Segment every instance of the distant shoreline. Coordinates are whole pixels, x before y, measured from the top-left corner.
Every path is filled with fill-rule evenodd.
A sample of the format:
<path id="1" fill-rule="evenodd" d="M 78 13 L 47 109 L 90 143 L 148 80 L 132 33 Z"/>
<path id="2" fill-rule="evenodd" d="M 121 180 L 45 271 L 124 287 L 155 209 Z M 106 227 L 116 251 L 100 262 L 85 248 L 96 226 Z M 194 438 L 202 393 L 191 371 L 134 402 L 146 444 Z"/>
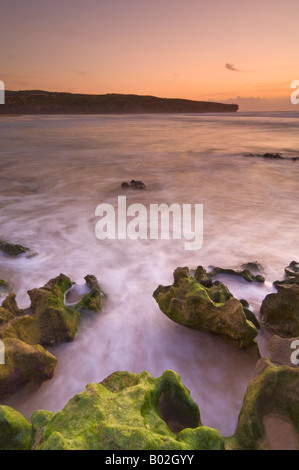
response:
<path id="1" fill-rule="evenodd" d="M 187 100 L 185 99 L 161 98 L 150 96 L 116 94 L 96 95 L 91 95 L 51 92 L 36 90 L 28 91 L 5 91 L 5 104 L 0 106 L 0 115 L 14 115 L 43 114 L 47 115 L 52 114 L 76 114 L 80 115 L 89 114 L 103 114 L 107 115 L 116 114 L 151 114 L 206 113 L 228 113 L 237 112 L 239 108 L 237 104 L 228 104 L 213 102 Z"/>

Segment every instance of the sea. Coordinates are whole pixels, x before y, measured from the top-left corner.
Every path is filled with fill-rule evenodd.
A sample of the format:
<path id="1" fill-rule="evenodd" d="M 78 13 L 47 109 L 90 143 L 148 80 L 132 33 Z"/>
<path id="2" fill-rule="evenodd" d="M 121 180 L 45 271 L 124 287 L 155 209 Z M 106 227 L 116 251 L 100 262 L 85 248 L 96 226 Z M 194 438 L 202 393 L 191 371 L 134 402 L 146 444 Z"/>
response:
<path id="1" fill-rule="evenodd" d="M 299 261 L 298 230 L 299 162 L 299 112 L 239 112 L 224 114 L 70 115 L 46 115 L 0 116 L 0 239 L 30 247 L 34 256 L 11 258 L 0 253 L 0 278 L 11 283 L 20 309 L 29 307 L 28 290 L 43 286 L 46 282 L 62 273 L 71 278 L 78 296 L 86 291 L 84 276 L 94 274 L 107 297 L 102 312 L 82 316 L 75 341 L 51 347 L 58 360 L 53 378 L 43 383 L 37 390 L 19 393 L 5 402 L 19 411 L 29 420 L 32 413 L 38 409 L 60 411 L 72 396 L 83 391 L 88 383 L 99 382 L 115 371 L 141 372 L 145 370 L 157 378 L 167 369 L 175 370 L 199 407 L 203 425 L 218 429 L 225 438 L 234 433 L 246 389 L 254 374 L 255 362 L 248 354 L 229 345 L 217 336 L 189 329 L 175 323 L 163 314 L 152 295 L 158 285 L 172 285 L 174 269 L 187 266 L 191 271 L 202 265 L 207 271 L 213 266 L 236 269 L 249 262 L 257 262 L 261 265 L 265 283 L 248 282 L 241 278 L 225 274 L 214 278 L 223 281 L 235 297 L 248 300 L 250 308 L 259 320 L 261 303 L 267 294 L 275 291 L 273 281 L 284 279 L 284 270 L 293 260 Z M 186 249 L 185 240 L 171 235 L 166 239 L 117 237 L 100 239 L 96 234 L 96 226 L 99 219 L 95 209 L 104 203 L 118 210 L 119 196 L 125 196 L 127 206 L 138 204 L 148 208 L 153 204 L 201 205 L 203 209 L 202 244 L 198 249 Z M 261 325 L 257 338 L 262 357 L 269 357 L 269 341 L 272 335 Z M 121 184 L 132 180 L 144 182 L 146 189 L 123 188 Z M 280 153 L 284 158 L 263 158 L 264 153 Z"/>

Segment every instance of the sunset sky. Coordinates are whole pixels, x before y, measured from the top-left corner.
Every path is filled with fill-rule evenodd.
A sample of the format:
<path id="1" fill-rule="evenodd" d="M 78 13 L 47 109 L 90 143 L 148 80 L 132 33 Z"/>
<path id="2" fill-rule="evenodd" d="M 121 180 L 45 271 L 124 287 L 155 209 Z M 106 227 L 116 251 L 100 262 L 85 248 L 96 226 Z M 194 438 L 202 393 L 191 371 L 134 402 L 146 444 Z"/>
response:
<path id="1" fill-rule="evenodd" d="M 242 102 L 246 109 L 287 109 L 298 111 L 290 102 L 291 82 L 299 79 L 298 45 L 299 41 L 299 0 L 293 0 L 190 0 L 1 0 L 0 35 L 0 78 L 8 90 L 36 89 L 96 94 L 113 93 L 130 93 L 172 98 L 221 101 L 232 100 Z"/>

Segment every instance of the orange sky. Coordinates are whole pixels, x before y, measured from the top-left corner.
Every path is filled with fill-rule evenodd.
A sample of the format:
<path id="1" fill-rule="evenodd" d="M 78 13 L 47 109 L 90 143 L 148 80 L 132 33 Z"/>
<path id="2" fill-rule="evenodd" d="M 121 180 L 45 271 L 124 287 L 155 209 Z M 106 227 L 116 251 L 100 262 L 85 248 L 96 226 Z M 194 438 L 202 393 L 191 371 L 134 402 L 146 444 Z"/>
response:
<path id="1" fill-rule="evenodd" d="M 299 34 L 299 0 L 196 0 L 58 0 L 1 0 L 0 35 L 0 79 L 5 83 L 6 89 L 38 89 L 98 94 L 107 93 L 125 93 L 148 94 L 162 97 L 220 101 L 237 98 L 248 106 L 269 107 L 298 111 L 290 102 L 291 82 L 299 78 L 298 52 Z"/>

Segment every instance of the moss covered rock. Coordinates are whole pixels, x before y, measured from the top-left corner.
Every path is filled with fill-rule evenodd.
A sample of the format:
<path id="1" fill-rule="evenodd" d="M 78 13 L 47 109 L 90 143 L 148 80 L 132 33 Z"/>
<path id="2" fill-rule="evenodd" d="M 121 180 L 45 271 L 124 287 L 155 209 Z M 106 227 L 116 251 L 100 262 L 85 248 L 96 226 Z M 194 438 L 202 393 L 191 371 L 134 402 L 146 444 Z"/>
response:
<path id="1" fill-rule="evenodd" d="M 0 450 L 30 450 L 31 426 L 21 414 L 15 410 L 7 406 L 0 405 Z"/>
<path id="2" fill-rule="evenodd" d="M 85 276 L 86 284 L 91 291 L 87 294 L 77 303 L 76 308 L 78 310 L 81 312 L 87 311 L 98 312 L 102 310 L 104 302 L 106 296 L 99 285 L 97 280 L 95 276 L 91 275 Z"/>
<path id="3" fill-rule="evenodd" d="M 76 334 L 81 315 L 85 310 L 101 311 L 103 303 L 104 294 L 101 290 L 95 277 L 90 275 L 85 278 L 90 290 L 74 307 L 67 307 L 64 302 L 65 294 L 74 283 L 62 273 L 59 276 L 50 280 L 43 287 L 27 291 L 31 300 L 30 308 L 23 310 L 18 308 L 14 293 L 6 297 L 0 308 L 0 339 L 3 343 L 5 352 L 5 364 L 0 364 L 0 398 L 18 391 L 28 384 L 38 385 L 52 377 L 58 360 L 43 348 L 47 346 L 73 340 Z"/>
<path id="4" fill-rule="evenodd" d="M 184 326 L 194 329 L 215 334 L 221 337 L 229 344 L 235 347 L 248 351 L 257 359 L 260 357 L 258 346 L 255 339 L 258 333 L 257 329 L 251 321 L 247 319 L 242 303 L 238 300 L 234 298 L 225 285 L 218 281 L 214 283 L 210 280 L 205 278 L 205 270 L 201 267 L 197 268 L 194 277 L 190 275 L 189 268 L 185 267 L 183 268 L 177 268 L 174 273 L 174 283 L 170 286 L 159 286 L 155 291 L 153 295 L 163 313 L 176 322 Z"/>
<path id="5" fill-rule="evenodd" d="M 144 450 L 148 449 L 155 450 L 220 449 L 224 449 L 224 440 L 218 431 L 203 426 L 200 421 L 200 415 L 198 407 L 191 397 L 189 392 L 181 382 L 180 377 L 174 371 L 166 371 L 160 378 L 154 379 L 147 371 L 139 375 L 126 372 L 118 372 L 113 374 L 100 383 L 88 384 L 85 391 L 74 396 L 59 413 L 49 413 L 42 411 L 36 411 L 32 416 L 32 448 L 43 450 Z"/>
<path id="6" fill-rule="evenodd" d="M 38 386 L 44 381 L 52 378 L 57 361 L 56 357 L 39 345 L 30 345 L 16 338 L 3 338 L 5 357 L 5 363 L 0 365 L 0 398 L 2 398 L 19 391 L 20 389 L 29 384 Z"/>
<path id="7" fill-rule="evenodd" d="M 277 335 L 285 337 L 294 337 L 299 336 L 299 285 L 295 284 L 276 284 L 277 293 L 268 294 L 263 301 L 261 307 L 260 312 L 265 326 L 269 328 Z"/>
<path id="8" fill-rule="evenodd" d="M 275 366 L 267 357 L 259 360 L 256 366 L 255 376 L 251 381 L 248 387 L 245 395 L 236 430 L 234 436 L 226 441 L 227 448 L 245 450 L 259 450 L 270 449 L 277 450 L 282 447 L 284 451 L 288 448 L 299 449 L 299 369 L 286 366 Z"/>
<path id="9" fill-rule="evenodd" d="M 69 278 L 61 273 L 59 276 L 51 280 L 42 287 L 33 289 L 28 292 L 31 302 L 30 308 L 33 318 L 36 319 L 40 327 L 40 344 L 45 345 L 57 344 L 63 342 L 72 341 L 76 335 L 79 318 L 79 313 L 76 309 L 64 306 L 64 297 L 65 293 L 73 284 Z"/>

